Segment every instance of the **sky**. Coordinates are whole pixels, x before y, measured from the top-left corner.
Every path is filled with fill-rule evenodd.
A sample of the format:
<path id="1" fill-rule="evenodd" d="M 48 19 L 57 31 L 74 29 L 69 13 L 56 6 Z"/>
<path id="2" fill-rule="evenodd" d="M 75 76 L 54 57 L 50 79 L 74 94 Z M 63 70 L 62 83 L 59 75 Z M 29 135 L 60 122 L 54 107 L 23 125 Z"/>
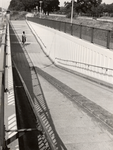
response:
<path id="1" fill-rule="evenodd" d="M 0 7 L 7 9 L 9 5 L 11 0 L 0 0 Z"/>
<path id="2" fill-rule="evenodd" d="M 9 5 L 11 0 L 0 0 L 0 7 L 7 9 Z M 113 3 L 113 0 L 102 0 L 102 3 L 110 4 Z M 68 2 L 72 0 L 59 0 L 60 4 L 60 6 L 64 6 L 64 3 L 65 1 Z M 75 0 L 75 1 L 76 1 L 77 0 Z"/>

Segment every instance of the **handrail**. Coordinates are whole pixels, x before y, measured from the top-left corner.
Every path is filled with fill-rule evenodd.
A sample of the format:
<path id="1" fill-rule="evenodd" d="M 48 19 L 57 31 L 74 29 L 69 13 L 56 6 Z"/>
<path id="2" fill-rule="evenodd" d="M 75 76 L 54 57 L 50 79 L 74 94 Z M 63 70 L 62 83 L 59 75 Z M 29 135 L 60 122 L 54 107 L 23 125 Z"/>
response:
<path id="1" fill-rule="evenodd" d="M 109 70 L 113 70 L 112 68 L 102 67 L 104 66 L 98 66 L 94 65 L 81 62 L 76 61 L 68 60 L 61 59 L 56 57 L 55 59 L 68 62 L 72 62 L 78 64 L 76 63 L 86 65 L 89 67 L 90 66 L 99 68 L 104 69 L 107 71 Z"/>
<path id="2" fill-rule="evenodd" d="M 4 124 L 4 82 L 5 68 L 5 61 L 6 63 L 5 59 L 6 45 L 6 39 L 7 33 L 6 35 L 7 31 L 6 24 L 4 28 L 5 29 L 1 30 L 5 32 L 2 32 L 2 41 L 1 46 L 0 61 L 1 61 L 0 66 L 0 74 L 2 78 L 1 80 L 2 80 L 1 84 L 0 93 L 1 93 L 0 98 L 0 148 L 1 150 L 4 146 L 4 141 L 5 135 L 4 131 L 5 133 Z"/>
<path id="3" fill-rule="evenodd" d="M 31 96 L 24 81 L 22 78 L 22 77 L 19 72 L 17 68 L 15 63 L 14 62 L 13 60 L 14 67 L 15 67 L 20 78 L 24 88 L 27 96 L 30 104 L 31 104 L 32 109 L 37 120 L 39 121 L 42 128 L 43 132 L 46 137 L 48 141 L 49 147 L 50 145 L 51 150 L 57 150 L 51 139 L 51 138 L 46 129 L 46 128 L 43 123 L 40 116 L 36 111 L 35 104 L 34 104 Z"/>
<path id="4" fill-rule="evenodd" d="M 98 27 L 93 27 L 86 25 L 81 24 L 73 23 L 72 24 L 66 21 L 61 21 L 45 18 L 47 19 L 43 18 L 27 17 L 28 22 L 29 20 L 39 24 L 44 25 L 48 27 L 50 27 L 58 30 L 69 34 L 78 38 L 83 39 L 90 42 L 95 44 L 100 45 L 108 49 L 113 49 L 113 47 L 110 43 L 112 42 L 112 38 L 111 35 L 113 31 L 111 30 L 113 29 L 106 30 L 108 29 L 102 29 Z M 107 33 L 105 34 L 104 32 L 104 36 L 101 36 L 101 34 L 98 34 L 98 37 L 102 39 L 104 43 L 104 44 L 98 41 L 97 43 L 97 39 L 94 33 L 95 29 L 96 30 L 102 31 Z M 91 29 L 90 32 L 86 32 L 89 33 L 88 38 L 88 39 L 84 37 L 88 35 L 87 34 L 82 32 L 87 31 L 82 29 L 85 27 L 87 28 L 85 29 L 89 29 L 89 28 Z M 79 31 L 78 29 L 77 33 L 76 35 L 74 29 L 76 26 L 80 27 L 79 28 Z M 59 24 L 59 26 L 55 27 L 57 26 L 53 23 L 56 22 L 60 23 Z M 67 29 L 66 28 L 67 24 L 71 26 Z M 63 28 L 61 28 L 61 24 L 63 23 L 64 24 Z M 104 39 L 105 37 L 105 41 Z"/>

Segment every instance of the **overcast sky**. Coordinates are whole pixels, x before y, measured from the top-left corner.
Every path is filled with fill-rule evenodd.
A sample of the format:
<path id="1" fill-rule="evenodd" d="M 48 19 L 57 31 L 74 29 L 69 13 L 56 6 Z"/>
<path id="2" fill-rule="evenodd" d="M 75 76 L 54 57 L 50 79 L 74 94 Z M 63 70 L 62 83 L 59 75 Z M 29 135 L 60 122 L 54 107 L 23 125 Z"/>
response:
<path id="1" fill-rule="evenodd" d="M 0 7 L 7 9 L 9 5 L 11 0 L 0 0 Z"/>
<path id="2" fill-rule="evenodd" d="M 6 8 L 7 9 L 11 0 L 0 0 L 0 7 Z M 72 0 L 59 0 L 60 4 L 60 6 L 64 6 L 64 2 L 67 1 L 65 2 L 70 2 Z M 113 3 L 113 0 L 102 0 L 102 3 L 110 4 Z M 75 1 L 76 1 L 77 0 L 75 0 Z"/>

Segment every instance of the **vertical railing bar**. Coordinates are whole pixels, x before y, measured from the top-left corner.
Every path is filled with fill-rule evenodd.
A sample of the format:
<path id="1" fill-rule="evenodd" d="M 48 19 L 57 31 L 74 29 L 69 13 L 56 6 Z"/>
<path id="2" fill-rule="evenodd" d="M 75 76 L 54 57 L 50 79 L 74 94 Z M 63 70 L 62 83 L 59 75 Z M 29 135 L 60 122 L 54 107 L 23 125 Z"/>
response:
<path id="1" fill-rule="evenodd" d="M 93 43 L 94 35 L 94 27 L 91 27 L 91 43 Z"/>
<path id="2" fill-rule="evenodd" d="M 80 39 L 82 39 L 82 23 L 80 26 Z"/>
<path id="3" fill-rule="evenodd" d="M 110 30 L 108 30 L 107 33 L 107 47 L 109 50 L 110 46 Z"/>
<path id="4" fill-rule="evenodd" d="M 59 21 L 59 31 L 61 31 L 61 28 L 60 30 L 61 26 L 61 21 Z"/>
<path id="5" fill-rule="evenodd" d="M 64 33 L 66 33 L 66 22 L 64 22 Z"/>
<path id="6" fill-rule="evenodd" d="M 71 25 L 71 35 L 73 35 L 73 22 Z"/>

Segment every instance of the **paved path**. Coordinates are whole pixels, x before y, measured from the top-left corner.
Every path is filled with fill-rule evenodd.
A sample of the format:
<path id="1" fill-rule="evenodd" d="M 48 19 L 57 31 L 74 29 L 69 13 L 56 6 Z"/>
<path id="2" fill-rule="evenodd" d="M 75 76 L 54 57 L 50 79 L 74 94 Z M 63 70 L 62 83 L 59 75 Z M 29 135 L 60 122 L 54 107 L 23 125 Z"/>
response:
<path id="1" fill-rule="evenodd" d="M 64 149 L 73 150 L 91 150 L 89 149 L 96 150 L 112 150 L 113 146 L 113 136 L 112 131 L 108 132 L 110 131 L 90 114 L 85 112 L 73 102 L 68 99 L 67 97 L 62 94 L 50 84 L 43 78 L 40 75 L 39 77 L 41 84 L 46 100 L 49 109 L 52 117 L 55 128 L 58 134 L 65 145 L 67 147 Z M 40 68 L 47 73 L 56 78 L 73 89 L 77 92 L 81 94 L 91 101 L 105 110 L 110 113 L 112 118 L 113 112 L 113 107 L 112 109 L 113 103 L 113 94 L 112 90 L 109 89 L 95 83 L 93 83 L 84 79 L 73 74 L 60 69 L 54 66 L 48 58 L 43 52 L 39 44 L 34 37 L 32 33 L 28 27 L 25 21 L 13 21 L 11 22 L 14 32 L 11 36 L 11 40 L 13 51 L 13 56 L 16 61 L 18 58 L 18 65 L 19 63 L 22 67 L 22 64 L 26 65 L 26 59 L 22 59 L 23 55 L 19 53 L 19 49 L 28 54 L 35 67 L 39 67 Z M 23 29 L 26 33 L 27 37 L 27 42 L 24 48 L 21 44 L 21 36 Z M 36 87 L 33 86 L 34 82 L 32 78 L 32 83 L 30 80 L 30 84 L 32 84 L 35 96 L 37 93 L 38 95 Z M 26 75 L 26 84 L 27 82 L 27 73 Z M 17 38 L 16 39 L 14 34 L 16 34 Z"/>

